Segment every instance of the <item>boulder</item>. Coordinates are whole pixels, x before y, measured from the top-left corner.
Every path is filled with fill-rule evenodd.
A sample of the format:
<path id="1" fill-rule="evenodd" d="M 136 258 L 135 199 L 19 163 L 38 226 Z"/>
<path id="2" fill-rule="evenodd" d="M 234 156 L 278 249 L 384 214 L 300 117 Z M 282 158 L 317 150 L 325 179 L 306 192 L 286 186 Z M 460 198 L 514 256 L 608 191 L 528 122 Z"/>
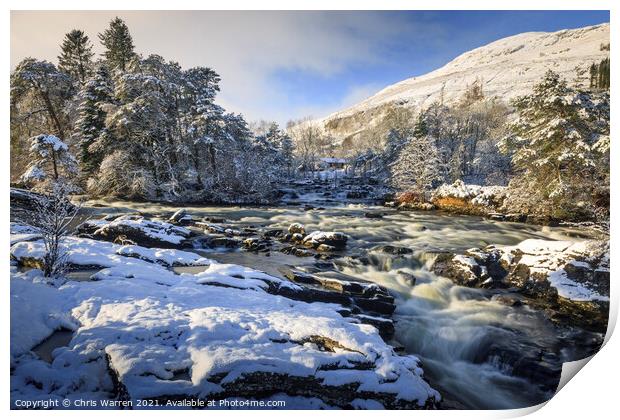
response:
<path id="1" fill-rule="evenodd" d="M 317 248 L 321 245 L 328 245 L 334 248 L 334 250 L 340 250 L 345 249 L 348 238 L 344 233 L 338 232 L 333 232 L 315 231 L 303 238 L 303 244 L 309 247 Z"/>
<path id="2" fill-rule="evenodd" d="M 243 240 L 243 248 L 247 250 L 256 252 L 261 251 L 265 251 L 270 249 L 271 241 L 262 239 L 257 237 L 251 237 Z"/>
<path id="3" fill-rule="evenodd" d="M 391 316 L 395 309 L 394 297 L 390 295 L 388 290 L 383 287 L 373 283 L 337 272 L 324 272 L 311 274 L 281 266 L 280 270 L 286 278 L 295 283 L 304 286 L 303 291 L 295 291 L 285 290 L 288 298 L 309 301 L 318 301 L 338 303 L 344 306 L 352 308 L 354 312 L 370 315 Z"/>
<path id="4" fill-rule="evenodd" d="M 192 224 L 193 220 L 192 216 L 190 215 L 186 209 L 180 209 L 174 213 L 168 220 L 169 223 L 175 224 L 183 226 L 187 226 Z"/>
<path id="5" fill-rule="evenodd" d="M 413 250 L 409 248 L 405 247 L 400 247 L 389 245 L 382 245 L 372 248 L 372 250 L 392 255 L 401 255 L 412 254 Z"/>
<path id="6" fill-rule="evenodd" d="M 304 225 L 297 223 L 292 223 L 288 228 L 288 233 L 293 234 L 297 234 L 306 235 L 306 231 Z"/>
<path id="7" fill-rule="evenodd" d="M 318 252 L 325 252 L 329 253 L 332 252 L 337 251 L 337 248 L 331 245 L 323 244 L 321 244 L 317 246 L 316 249 Z"/>
<path id="8" fill-rule="evenodd" d="M 278 250 L 282 253 L 288 255 L 293 255 L 299 257 L 310 257 L 315 255 L 316 254 L 312 251 L 304 248 L 300 248 L 293 246 L 288 246 L 280 249 Z"/>
<path id="9" fill-rule="evenodd" d="M 146 247 L 161 248 L 171 248 L 180 249 L 189 246 L 189 240 L 193 235 L 189 229 L 164 222 L 149 220 L 140 215 L 125 215 L 117 217 L 113 221 L 97 220 L 84 222 L 78 229 L 79 234 L 83 236 L 87 235 L 92 238 L 102 240 L 119 243 L 124 241 L 128 244 L 135 244 Z"/>

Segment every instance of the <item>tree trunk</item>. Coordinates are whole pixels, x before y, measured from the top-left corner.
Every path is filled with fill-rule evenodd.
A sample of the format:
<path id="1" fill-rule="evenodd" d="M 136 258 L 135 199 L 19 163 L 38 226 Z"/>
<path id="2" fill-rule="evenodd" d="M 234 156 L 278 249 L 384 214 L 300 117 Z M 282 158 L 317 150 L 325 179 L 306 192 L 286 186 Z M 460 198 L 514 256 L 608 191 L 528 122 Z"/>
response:
<path id="1" fill-rule="evenodd" d="M 50 146 L 51 150 L 52 148 L 52 152 L 51 154 L 53 167 L 54 175 L 54 179 L 57 180 L 58 180 L 59 177 L 57 163 L 57 156 L 56 152 L 53 148 L 53 146 Z"/>
<path id="2" fill-rule="evenodd" d="M 53 106 L 49 97 L 46 93 L 41 93 L 41 97 L 42 97 L 46 105 L 49 114 L 56 129 L 57 133 L 62 140 L 64 140 L 64 132 L 61 125 L 60 121 L 57 116 Z"/>

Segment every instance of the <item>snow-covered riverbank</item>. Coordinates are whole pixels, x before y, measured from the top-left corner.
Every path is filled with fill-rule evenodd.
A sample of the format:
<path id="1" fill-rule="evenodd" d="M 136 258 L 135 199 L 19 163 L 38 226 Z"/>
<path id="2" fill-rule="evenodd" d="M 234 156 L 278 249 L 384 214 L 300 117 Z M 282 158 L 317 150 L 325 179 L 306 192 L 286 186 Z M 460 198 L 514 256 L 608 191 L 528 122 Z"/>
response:
<path id="1" fill-rule="evenodd" d="M 308 406 L 412 408 L 433 407 L 441 397 L 424 381 L 417 357 L 399 355 L 381 339 L 376 328 L 340 314 L 342 307 L 336 304 L 302 302 L 268 293 L 269 287 L 300 289 L 296 284 L 245 267 L 218 263 L 188 252 L 122 246 L 88 239 L 68 238 L 69 261 L 73 266 L 105 266 L 87 281 L 65 281 L 58 279 L 51 285 L 37 268 L 24 272 L 13 266 L 11 276 L 11 339 L 12 399 L 65 398 L 154 398 L 162 400 L 232 398 L 236 397 L 257 398 L 261 395 L 284 393 L 292 398 L 293 408 Z M 67 346 L 54 350 L 52 364 L 45 363 L 29 350 L 59 329 L 73 330 L 73 337 Z M 16 241 L 12 249 L 13 258 L 41 258 L 43 244 L 38 241 Z M 177 274 L 169 269 L 171 265 L 204 265 L 204 271 L 197 274 Z"/>
<path id="2" fill-rule="evenodd" d="M 456 285 L 458 278 L 437 276 L 429 266 L 439 254 L 461 255 L 474 246 L 483 248 L 491 242 L 515 250 L 520 242 L 535 239 L 552 249 L 572 243 L 572 250 L 594 234 L 583 229 L 552 228 L 422 212 L 405 212 L 356 204 L 311 209 L 290 207 L 264 208 L 221 207 L 193 208 L 170 217 L 176 209 L 157 204 L 120 202 L 110 207 L 106 202 L 87 209 L 93 219 L 78 230 L 80 236 L 67 241 L 70 272 L 65 279 L 49 282 L 35 268 L 44 252 L 36 233 L 23 226 L 12 224 L 12 379 L 13 397 L 55 395 L 76 398 L 80 395 L 119 398 L 159 397 L 163 399 L 222 397 L 287 399 L 290 408 L 313 407 L 476 407 L 517 407 L 542 401 L 551 395 L 563 361 L 593 353 L 602 335 L 572 327 L 570 319 L 555 323 L 547 313 L 536 308 L 515 289 L 478 290 Z M 483 398 L 482 389 L 494 389 L 489 398 Z"/>

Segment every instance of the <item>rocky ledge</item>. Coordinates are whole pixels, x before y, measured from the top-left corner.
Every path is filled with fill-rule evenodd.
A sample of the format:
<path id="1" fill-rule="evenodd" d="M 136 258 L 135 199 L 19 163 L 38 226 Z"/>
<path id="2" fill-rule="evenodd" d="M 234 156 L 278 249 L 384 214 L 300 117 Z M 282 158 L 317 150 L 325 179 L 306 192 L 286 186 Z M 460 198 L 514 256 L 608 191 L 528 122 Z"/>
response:
<path id="1" fill-rule="evenodd" d="M 437 210 L 453 214 L 479 216 L 499 221 L 516 222 L 543 225 L 557 226 L 563 222 L 549 215 L 543 215 L 535 213 L 517 212 L 509 206 L 510 202 L 507 192 L 507 187 L 501 186 L 484 186 L 472 184 L 466 184 L 460 179 L 451 184 L 443 184 L 435 190 L 425 193 L 411 192 L 404 192 L 384 202 L 384 205 L 402 210 L 419 210 L 426 211 Z"/>
<path id="2" fill-rule="evenodd" d="M 607 328 L 609 305 L 610 272 L 609 267 L 609 241 L 547 241 L 530 239 L 510 247 L 501 247 L 489 246 L 483 249 L 471 249 L 463 254 L 444 253 L 438 255 L 433 264 L 432 269 L 437 274 L 452 279 L 455 283 L 469 287 L 485 288 L 499 292 L 516 292 L 525 297 L 525 301 L 499 296 L 498 300 L 511 305 L 527 304 L 545 311 L 554 322 L 581 327 L 591 331 L 604 333 Z"/>
<path id="3" fill-rule="evenodd" d="M 155 399 L 164 404 L 175 401 L 246 398 L 260 400 L 272 398 L 287 400 L 289 409 L 313 403 L 325 408 L 435 408 L 441 397 L 424 379 L 419 360 L 414 356 L 397 354 L 384 340 L 394 330 L 389 317 L 394 308 L 392 297 L 381 287 L 355 279 L 283 269 L 286 278 L 279 278 L 242 266 L 219 263 L 191 252 L 174 249 L 149 248 L 131 244 L 122 245 L 90 238 L 70 237 L 65 243 L 68 263 L 75 269 L 86 268 L 93 273 L 87 281 L 73 281 L 69 278 L 46 279 L 38 269 L 20 270 L 20 266 L 35 266 L 45 253 L 42 241 L 35 236 L 25 236 L 28 227 L 12 225 L 11 322 L 11 399 L 74 398 L 114 398 L 118 400 Z M 31 349 L 49 339 L 59 330 L 74 331 L 69 342 L 53 350 L 47 361 Z M 205 267 L 194 274 L 178 274 L 171 268 L 189 265 Z M 150 230 L 159 225 L 171 236 L 186 237 L 166 225 L 147 223 Z M 117 226 L 136 219 L 123 218 Z M 104 221 L 96 229 L 107 227 L 110 221 Z"/>

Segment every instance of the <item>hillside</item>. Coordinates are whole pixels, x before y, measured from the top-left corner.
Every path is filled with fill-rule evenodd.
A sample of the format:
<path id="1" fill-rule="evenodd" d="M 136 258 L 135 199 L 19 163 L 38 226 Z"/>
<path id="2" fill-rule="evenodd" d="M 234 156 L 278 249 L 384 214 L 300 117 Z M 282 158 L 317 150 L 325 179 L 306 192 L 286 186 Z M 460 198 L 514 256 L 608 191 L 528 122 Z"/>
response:
<path id="1" fill-rule="evenodd" d="M 497 98 L 507 102 L 517 96 L 527 93 L 548 69 L 552 69 L 575 86 L 587 86 L 589 79 L 589 66 L 609 56 L 609 23 L 571 30 L 563 30 L 556 32 L 528 32 L 505 38 L 462 54 L 441 68 L 424 75 L 410 78 L 387 87 L 369 98 L 347 109 L 330 115 L 319 122 L 327 131 L 337 139 L 341 141 L 347 138 L 354 138 L 356 134 L 376 123 L 390 106 L 396 105 L 420 108 L 441 100 L 448 104 L 459 101 L 467 87 L 478 80 L 482 84 L 484 96 L 488 98 Z"/>

